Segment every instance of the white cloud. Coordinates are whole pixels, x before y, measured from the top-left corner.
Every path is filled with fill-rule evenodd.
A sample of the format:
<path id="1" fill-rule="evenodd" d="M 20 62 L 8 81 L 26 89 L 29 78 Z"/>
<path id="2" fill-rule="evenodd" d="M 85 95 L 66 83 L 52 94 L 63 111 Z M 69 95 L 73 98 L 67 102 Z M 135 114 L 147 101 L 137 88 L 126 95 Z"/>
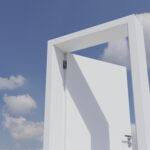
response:
<path id="1" fill-rule="evenodd" d="M 109 42 L 107 47 L 104 49 L 104 53 L 101 57 L 100 55 L 100 59 L 113 63 L 120 64 L 118 65 L 123 65 L 129 67 L 129 56 L 128 51 L 129 53 L 128 47 L 128 43 L 127 39 L 119 39 L 121 40 L 113 41 Z M 148 66 L 150 69 L 150 13 L 143 13 L 145 14 L 140 14 L 136 15 L 139 20 L 143 25 L 144 33 L 145 43 L 147 56 Z"/>
<path id="2" fill-rule="evenodd" d="M 0 77 L 0 89 L 6 89 L 10 90 L 15 89 L 22 86 L 24 84 L 25 80 L 25 78 L 21 75 L 17 75 L 19 76 L 14 77 L 16 76 L 11 76 L 8 78 L 4 78 Z"/>
<path id="3" fill-rule="evenodd" d="M 113 63 L 129 67 L 129 63 L 130 65 L 129 61 L 128 56 L 129 58 L 128 54 L 129 56 L 128 51 L 128 44 L 126 39 L 124 38 L 125 39 L 120 39 L 116 41 L 112 41 L 108 43 L 108 46 L 104 49 L 104 53 L 101 58 L 102 60 L 107 61 L 111 63 Z"/>
<path id="4" fill-rule="evenodd" d="M 34 110 L 37 106 L 35 101 L 30 95 L 26 94 L 27 95 L 23 95 L 11 96 L 5 95 L 4 94 L 3 99 L 5 103 L 5 107 L 8 111 L 10 113 L 16 115 L 24 115 L 30 113 L 33 108 Z"/>
<path id="5" fill-rule="evenodd" d="M 5 128 L 9 131 L 12 137 L 13 138 L 18 141 L 34 140 L 41 141 L 42 141 L 43 137 L 43 122 L 34 122 L 26 120 L 24 117 L 21 117 L 17 118 L 11 117 L 7 114 L 4 114 L 4 119 L 3 124 Z"/>

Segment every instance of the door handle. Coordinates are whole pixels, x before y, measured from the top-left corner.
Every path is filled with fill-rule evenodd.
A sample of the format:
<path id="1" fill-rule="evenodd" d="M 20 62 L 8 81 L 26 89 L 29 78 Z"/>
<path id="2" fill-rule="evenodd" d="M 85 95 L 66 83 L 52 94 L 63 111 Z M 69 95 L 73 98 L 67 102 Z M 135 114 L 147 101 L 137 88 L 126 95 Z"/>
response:
<path id="1" fill-rule="evenodd" d="M 127 141 L 122 141 L 123 143 L 127 143 L 128 147 L 131 147 L 132 145 L 132 136 L 130 135 L 124 135 L 127 139 Z"/>

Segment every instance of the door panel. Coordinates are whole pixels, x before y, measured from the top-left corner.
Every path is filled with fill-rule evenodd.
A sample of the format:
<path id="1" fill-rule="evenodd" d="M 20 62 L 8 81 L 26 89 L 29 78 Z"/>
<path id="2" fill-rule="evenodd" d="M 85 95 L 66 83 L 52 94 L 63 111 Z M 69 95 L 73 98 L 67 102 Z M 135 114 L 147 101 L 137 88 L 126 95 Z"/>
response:
<path id="1" fill-rule="evenodd" d="M 128 94 L 127 79 L 127 75 L 126 68 L 122 66 L 112 64 L 76 55 L 68 54 L 67 59 L 66 82 L 65 80 L 66 88 L 65 90 L 66 94 L 66 127 L 65 131 L 66 145 L 65 143 L 66 150 L 130 150 L 133 149 L 126 144 L 127 138 L 123 135 L 131 135 L 131 131 L 129 111 Z"/>

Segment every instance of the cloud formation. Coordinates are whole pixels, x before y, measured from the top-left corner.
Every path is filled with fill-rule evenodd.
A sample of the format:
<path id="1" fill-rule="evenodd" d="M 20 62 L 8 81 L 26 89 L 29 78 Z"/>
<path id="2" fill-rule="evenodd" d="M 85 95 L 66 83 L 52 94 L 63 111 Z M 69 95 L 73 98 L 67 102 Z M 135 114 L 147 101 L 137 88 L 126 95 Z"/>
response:
<path id="1" fill-rule="evenodd" d="M 31 110 L 36 108 L 37 106 L 35 101 L 30 95 L 26 94 L 27 95 L 23 95 L 11 96 L 5 95 L 4 94 L 3 99 L 5 103 L 5 107 L 8 111 L 10 114 L 17 115 L 23 115 L 28 114 L 32 111 Z"/>
<path id="2" fill-rule="evenodd" d="M 24 117 L 15 118 L 8 115 L 9 114 L 4 114 L 4 119 L 3 124 L 6 129 L 8 129 L 13 139 L 17 140 L 18 141 L 22 141 L 33 140 L 42 141 L 43 137 L 43 122 L 34 122 L 26 120 Z"/>
<path id="3" fill-rule="evenodd" d="M 107 46 L 104 50 L 104 52 L 102 56 L 101 55 L 101 60 L 108 61 L 106 62 L 114 63 L 120 65 L 126 66 L 129 67 L 130 63 L 128 57 L 129 59 L 128 47 L 128 43 L 126 38 L 122 38 L 124 39 L 120 39 L 116 41 L 113 41 L 109 42 Z"/>
<path id="4" fill-rule="evenodd" d="M 22 86 L 24 84 L 25 80 L 25 78 L 21 75 L 17 75 L 19 76 L 11 76 L 8 78 L 4 78 L 0 77 L 0 90 L 6 90 L 4 89 L 10 90 L 15 89 Z"/>
<path id="5" fill-rule="evenodd" d="M 126 38 L 118 40 L 109 42 L 107 47 L 104 50 L 104 52 L 102 56 L 100 56 L 100 58 L 101 60 L 120 65 L 127 66 L 129 69 L 129 53 L 128 42 Z M 144 35 L 146 51 L 147 57 L 148 66 L 150 69 L 150 13 L 142 13 L 144 14 L 140 14 L 136 15 L 139 20 L 142 24 L 143 25 Z"/>

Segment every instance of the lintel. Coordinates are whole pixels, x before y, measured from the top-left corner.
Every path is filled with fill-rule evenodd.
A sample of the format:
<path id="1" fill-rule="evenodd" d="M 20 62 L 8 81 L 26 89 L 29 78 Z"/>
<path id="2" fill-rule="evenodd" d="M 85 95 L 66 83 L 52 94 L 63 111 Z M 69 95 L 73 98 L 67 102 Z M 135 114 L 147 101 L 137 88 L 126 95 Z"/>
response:
<path id="1" fill-rule="evenodd" d="M 48 44 L 54 46 L 58 48 L 65 53 L 74 51 L 86 48 L 107 42 L 128 36 L 128 23 L 132 20 L 136 19 L 135 15 L 131 15 L 126 17 L 125 17 L 112 21 L 99 25 L 86 29 L 80 31 L 67 35 L 54 39 L 48 41 Z"/>

